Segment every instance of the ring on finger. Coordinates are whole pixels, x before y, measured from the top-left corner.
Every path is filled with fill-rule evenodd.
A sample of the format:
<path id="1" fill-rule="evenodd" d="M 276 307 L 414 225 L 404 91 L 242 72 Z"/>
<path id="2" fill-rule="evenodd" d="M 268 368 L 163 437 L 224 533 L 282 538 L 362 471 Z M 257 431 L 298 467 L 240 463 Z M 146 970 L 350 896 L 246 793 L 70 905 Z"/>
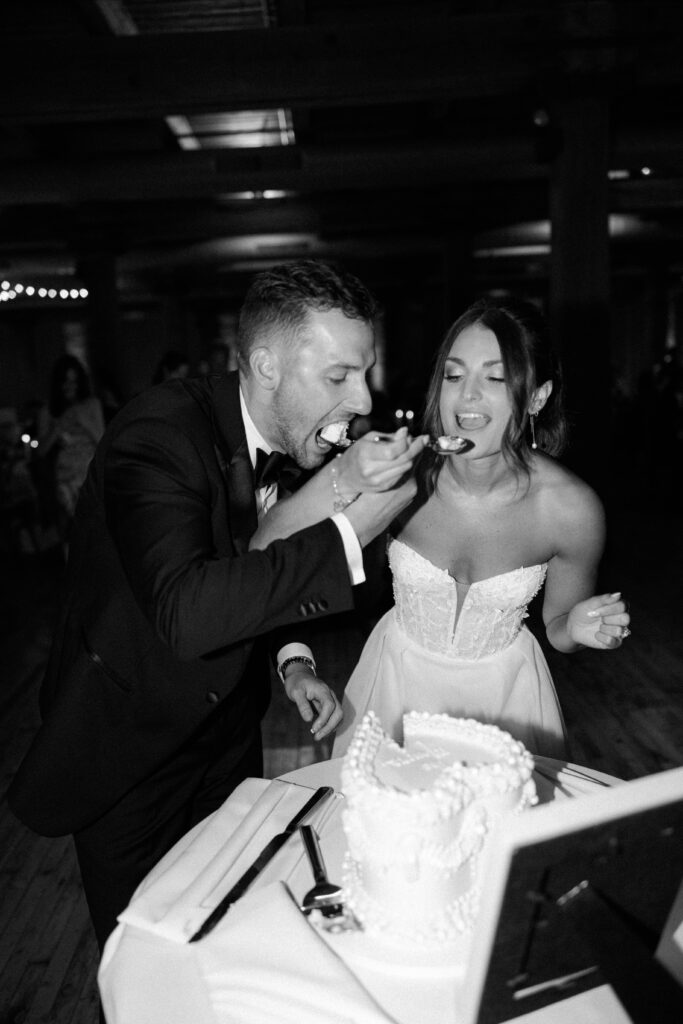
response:
<path id="1" fill-rule="evenodd" d="M 623 628 L 621 632 L 621 638 L 622 640 L 626 638 L 631 635 L 631 630 L 627 627 L 623 627 Z"/>

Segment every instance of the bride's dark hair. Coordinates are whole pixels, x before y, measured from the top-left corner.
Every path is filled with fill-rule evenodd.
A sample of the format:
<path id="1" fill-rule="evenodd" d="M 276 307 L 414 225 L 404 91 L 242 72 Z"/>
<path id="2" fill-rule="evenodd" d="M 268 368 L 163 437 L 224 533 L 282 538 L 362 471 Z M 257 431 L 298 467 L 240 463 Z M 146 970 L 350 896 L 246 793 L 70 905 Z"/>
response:
<path id="1" fill-rule="evenodd" d="M 480 324 L 493 332 L 500 346 L 506 385 L 512 403 L 512 414 L 502 437 L 502 452 L 507 461 L 519 471 L 528 474 L 531 466 L 531 454 L 529 444 L 529 406 L 536 389 L 548 380 L 553 384 L 552 392 L 534 423 L 538 448 L 553 456 L 559 455 L 566 445 L 567 425 L 563 408 L 561 367 L 552 349 L 547 322 L 536 306 L 529 302 L 512 298 L 499 300 L 487 298 L 475 302 L 449 328 L 435 357 L 433 370 L 427 392 L 422 423 L 422 431 L 438 437 L 444 433 L 439 407 L 446 360 L 457 336 L 467 327 Z M 425 448 L 419 469 L 419 478 L 430 493 L 433 489 L 442 458 Z"/>

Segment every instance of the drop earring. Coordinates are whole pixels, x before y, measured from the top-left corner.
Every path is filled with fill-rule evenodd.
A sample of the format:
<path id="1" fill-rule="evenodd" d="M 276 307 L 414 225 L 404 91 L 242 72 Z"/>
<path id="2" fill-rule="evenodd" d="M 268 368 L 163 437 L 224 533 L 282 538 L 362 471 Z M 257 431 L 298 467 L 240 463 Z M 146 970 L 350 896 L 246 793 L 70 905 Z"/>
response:
<path id="1" fill-rule="evenodd" d="M 538 446 L 537 445 L 535 434 L 535 423 L 534 423 L 537 413 L 530 413 L 531 444 L 531 449 L 536 450 Z"/>

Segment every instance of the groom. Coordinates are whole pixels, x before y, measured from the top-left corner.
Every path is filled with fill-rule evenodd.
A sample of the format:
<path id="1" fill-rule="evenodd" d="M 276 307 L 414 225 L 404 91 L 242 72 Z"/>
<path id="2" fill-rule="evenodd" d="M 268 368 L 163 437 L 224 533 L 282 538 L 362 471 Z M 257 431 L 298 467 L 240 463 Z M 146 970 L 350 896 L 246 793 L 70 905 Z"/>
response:
<path id="1" fill-rule="evenodd" d="M 238 372 L 197 380 L 173 380 L 132 399 L 113 420 L 93 459 L 74 520 L 64 598 L 41 693 L 42 724 L 9 792 L 9 803 L 18 817 L 37 832 L 51 836 L 73 833 L 86 895 L 100 947 L 141 879 L 191 826 L 216 809 L 243 778 L 263 774 L 260 723 L 270 698 L 266 642 L 279 663 L 285 688 L 318 739 L 336 727 L 342 715 L 333 692 L 312 673 L 295 671 L 308 663 L 308 650 L 297 643 L 303 624 L 352 608 L 352 585 L 363 580 L 362 547 L 384 530 L 415 493 L 412 482 L 386 494 L 367 494 L 354 508 L 355 530 L 342 512 L 262 551 L 247 550 L 259 516 L 277 496 L 277 481 L 260 473 L 266 453 L 282 451 L 304 471 L 320 467 L 332 447 L 319 436 L 322 428 L 370 412 L 366 376 L 374 361 L 374 299 L 357 279 L 313 260 L 273 268 L 256 278 L 243 302 L 238 333 Z"/>

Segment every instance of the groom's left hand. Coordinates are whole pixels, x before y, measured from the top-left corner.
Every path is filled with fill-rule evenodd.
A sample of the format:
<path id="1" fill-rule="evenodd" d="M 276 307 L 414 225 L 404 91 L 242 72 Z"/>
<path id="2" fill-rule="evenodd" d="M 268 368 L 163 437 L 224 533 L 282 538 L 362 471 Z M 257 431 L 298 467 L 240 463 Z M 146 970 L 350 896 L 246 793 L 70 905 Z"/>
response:
<path id="1" fill-rule="evenodd" d="M 288 698 L 296 704 L 302 719 L 310 725 L 310 730 L 314 740 L 319 741 L 335 730 L 342 720 L 342 710 L 336 695 L 326 683 L 304 668 L 291 668 L 284 679 L 284 687 Z"/>

